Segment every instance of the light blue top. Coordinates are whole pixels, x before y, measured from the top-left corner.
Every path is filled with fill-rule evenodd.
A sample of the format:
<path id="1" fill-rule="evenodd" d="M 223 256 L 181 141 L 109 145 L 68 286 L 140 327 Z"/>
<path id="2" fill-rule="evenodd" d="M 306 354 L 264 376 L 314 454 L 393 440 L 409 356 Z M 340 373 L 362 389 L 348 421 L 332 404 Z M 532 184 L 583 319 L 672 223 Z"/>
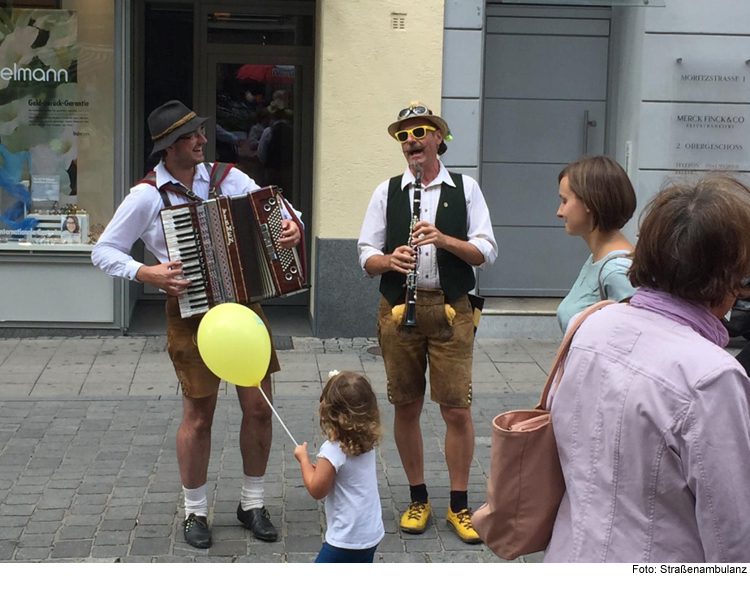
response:
<path id="1" fill-rule="evenodd" d="M 593 255 L 590 255 L 584 264 L 577 279 L 567 295 L 559 305 L 557 309 L 557 318 L 561 329 L 564 333 L 572 317 L 591 305 L 603 299 L 611 299 L 617 301 L 633 296 L 635 290 L 627 278 L 626 273 L 630 266 L 631 260 L 620 255 L 627 255 L 631 251 L 625 250 L 614 250 L 598 261 L 593 263 Z M 605 293 L 600 297 L 598 283 L 601 269 L 601 282 Z"/>

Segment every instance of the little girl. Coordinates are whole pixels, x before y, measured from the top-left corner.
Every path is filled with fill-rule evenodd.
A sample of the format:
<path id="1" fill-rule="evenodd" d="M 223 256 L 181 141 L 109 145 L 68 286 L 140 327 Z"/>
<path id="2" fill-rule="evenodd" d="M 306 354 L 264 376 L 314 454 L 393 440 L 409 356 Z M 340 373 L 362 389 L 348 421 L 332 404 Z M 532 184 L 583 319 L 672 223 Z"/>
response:
<path id="1" fill-rule="evenodd" d="M 317 464 L 311 464 L 307 451 L 307 441 L 295 448 L 294 455 L 299 462 L 304 485 L 314 499 L 326 497 L 325 506 L 327 526 L 326 539 L 316 559 L 315 563 L 371 563 L 378 544 L 384 536 L 380 499 L 377 484 L 375 445 L 379 442 L 381 431 L 379 412 L 375 395 L 369 382 L 363 376 L 351 371 L 332 371 L 320 397 L 319 415 L 321 428 L 327 439 L 320 448 Z"/>

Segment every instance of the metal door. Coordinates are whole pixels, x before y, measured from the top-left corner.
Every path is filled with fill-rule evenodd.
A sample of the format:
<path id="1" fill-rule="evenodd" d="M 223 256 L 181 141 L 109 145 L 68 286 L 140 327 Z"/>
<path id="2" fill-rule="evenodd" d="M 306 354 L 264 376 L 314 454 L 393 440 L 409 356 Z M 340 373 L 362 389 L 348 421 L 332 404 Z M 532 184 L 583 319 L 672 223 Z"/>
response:
<path id="1" fill-rule="evenodd" d="M 593 11 L 599 18 L 574 18 L 544 17 L 532 12 L 525 14 L 518 7 L 507 13 L 496 7 L 488 10 L 483 115 L 482 187 L 487 199 L 500 252 L 498 263 L 480 275 L 479 285 L 482 295 L 529 296 L 559 296 L 567 293 L 589 252 L 581 238 L 567 236 L 562 222 L 555 217 L 559 202 L 557 177 L 562 167 L 584 155 L 604 153 L 606 130 L 607 75 L 609 45 L 609 12 Z"/>

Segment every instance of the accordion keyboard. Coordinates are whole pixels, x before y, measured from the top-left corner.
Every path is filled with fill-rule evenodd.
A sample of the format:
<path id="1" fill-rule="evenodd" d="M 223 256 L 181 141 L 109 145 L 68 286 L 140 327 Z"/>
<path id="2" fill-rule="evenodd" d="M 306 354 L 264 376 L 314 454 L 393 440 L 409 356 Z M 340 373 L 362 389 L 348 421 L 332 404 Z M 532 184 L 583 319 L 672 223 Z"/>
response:
<path id="1" fill-rule="evenodd" d="M 209 298 L 204 277 L 205 259 L 204 250 L 200 233 L 192 231 L 196 214 L 195 207 L 187 207 L 178 210 L 167 209 L 162 212 L 162 218 L 167 246 L 170 260 L 183 261 L 182 274 L 179 278 L 190 280 L 190 285 L 179 301 L 181 316 L 185 317 L 205 312 L 209 310 Z"/>

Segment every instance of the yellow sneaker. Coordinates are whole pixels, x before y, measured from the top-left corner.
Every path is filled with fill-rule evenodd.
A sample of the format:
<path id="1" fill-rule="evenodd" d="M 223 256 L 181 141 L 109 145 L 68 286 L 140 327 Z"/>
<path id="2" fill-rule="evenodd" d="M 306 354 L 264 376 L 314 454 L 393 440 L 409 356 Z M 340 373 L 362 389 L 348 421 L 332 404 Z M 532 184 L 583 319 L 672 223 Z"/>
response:
<path id="1" fill-rule="evenodd" d="M 427 526 L 427 521 L 431 513 L 430 502 L 429 500 L 422 502 L 411 502 L 408 508 L 402 515 L 400 519 L 400 527 L 401 531 L 412 534 L 420 534 L 424 532 Z"/>
<path id="2" fill-rule="evenodd" d="M 451 527 L 459 538 L 464 542 L 470 544 L 476 544 L 482 541 L 474 529 L 471 523 L 471 513 L 469 509 L 464 509 L 455 514 L 448 506 L 446 520 L 447 524 Z"/>

